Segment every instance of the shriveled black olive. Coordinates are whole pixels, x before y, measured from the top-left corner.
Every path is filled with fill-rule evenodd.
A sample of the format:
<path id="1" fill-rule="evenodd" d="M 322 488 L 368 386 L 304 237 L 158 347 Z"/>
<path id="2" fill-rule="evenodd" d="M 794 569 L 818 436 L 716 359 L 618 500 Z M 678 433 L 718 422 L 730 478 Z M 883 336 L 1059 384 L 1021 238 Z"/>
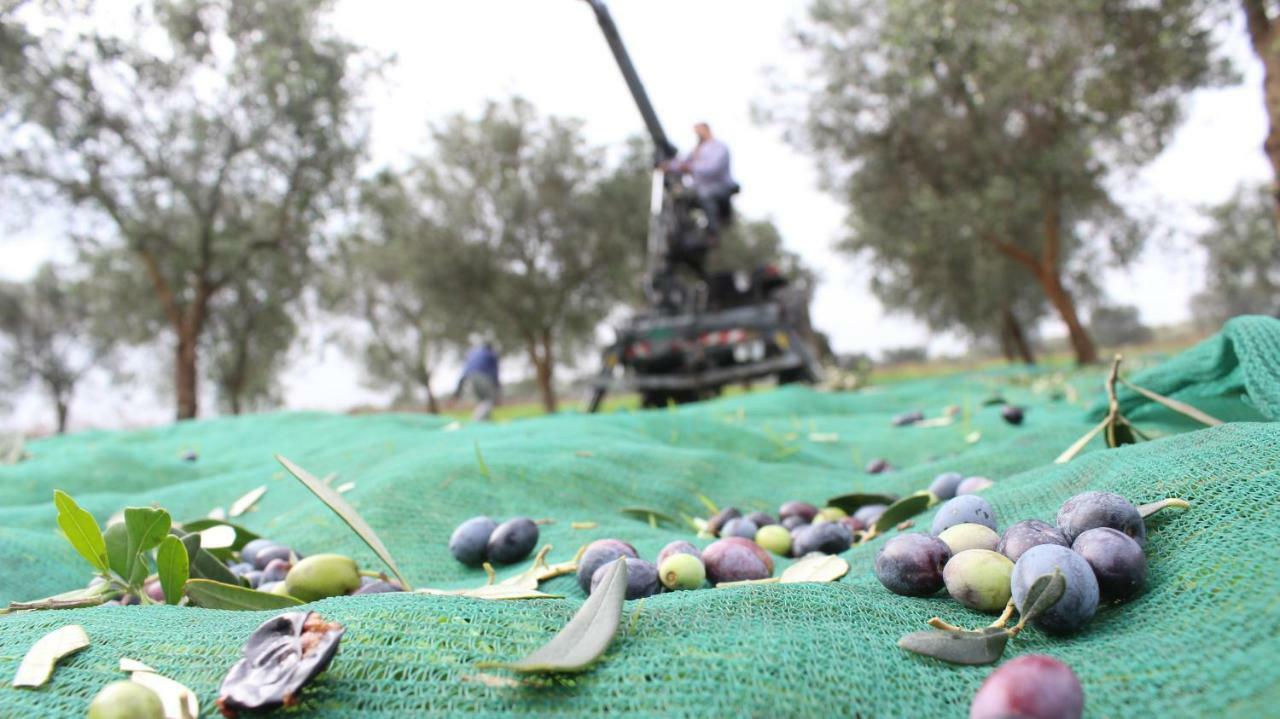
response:
<path id="1" fill-rule="evenodd" d="M 317 675 L 325 670 L 335 654 L 345 629 L 341 624 L 330 622 L 315 612 L 289 612 L 266 621 L 252 633 L 242 649 L 244 657 L 232 667 L 223 681 L 217 703 L 225 717 L 234 718 L 240 710 L 258 711 L 296 704 L 302 688 Z"/>

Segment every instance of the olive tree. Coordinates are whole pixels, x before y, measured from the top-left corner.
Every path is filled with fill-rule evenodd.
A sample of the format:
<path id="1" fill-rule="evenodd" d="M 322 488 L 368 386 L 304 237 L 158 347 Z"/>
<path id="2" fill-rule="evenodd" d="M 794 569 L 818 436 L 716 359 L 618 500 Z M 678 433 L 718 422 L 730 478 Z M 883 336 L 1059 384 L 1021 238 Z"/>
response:
<path id="1" fill-rule="evenodd" d="M 98 230 L 92 236 L 102 251 L 119 250 L 117 282 L 147 290 L 119 311 L 139 314 L 151 334 L 164 329 L 171 339 L 177 418 L 197 416 L 199 356 L 212 314 L 229 305 L 220 300 L 271 260 L 303 265 L 319 224 L 351 177 L 365 140 L 356 95 L 369 67 L 362 54 L 325 24 L 329 0 L 141 0 L 130 6 L 130 22 L 117 31 L 79 4 L 29 4 L 5 19 L 4 38 L 20 38 L 21 50 L 0 52 L 9 72 L 0 73 L 0 171 L 10 182 L 70 204 L 90 215 Z M 47 14 L 21 28 L 18 21 L 39 11 Z"/>

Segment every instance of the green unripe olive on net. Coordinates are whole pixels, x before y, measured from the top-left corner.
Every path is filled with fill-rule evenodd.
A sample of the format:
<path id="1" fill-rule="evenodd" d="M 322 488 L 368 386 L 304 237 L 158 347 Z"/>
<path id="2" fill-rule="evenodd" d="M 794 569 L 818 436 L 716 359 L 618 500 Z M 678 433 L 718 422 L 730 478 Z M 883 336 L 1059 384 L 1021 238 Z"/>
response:
<path id="1" fill-rule="evenodd" d="M 88 706 L 87 719 L 165 719 L 164 706 L 158 695 L 150 689 L 140 684 L 126 680 L 111 682 L 100 690 Z"/>
<path id="2" fill-rule="evenodd" d="M 288 594 L 305 602 L 309 602 L 328 597 L 346 595 L 360 588 L 360 579 L 356 563 L 350 558 L 333 554 L 320 554 L 305 558 L 292 567 L 285 578 L 285 586 Z"/>
<path id="3" fill-rule="evenodd" d="M 783 556 L 789 556 L 792 544 L 790 531 L 780 525 L 770 525 L 759 528 L 754 539 L 757 544 L 776 555 Z"/>
<path id="4" fill-rule="evenodd" d="M 971 549 L 954 555 L 947 563 L 943 571 L 943 579 L 949 594 L 955 599 L 968 608 L 987 613 L 998 614 L 1003 611 L 1011 596 L 1010 578 L 1015 564 L 1003 555 L 993 551 L 981 549 Z"/>
<path id="5" fill-rule="evenodd" d="M 701 588 L 706 580 L 706 571 L 705 566 L 699 557 L 684 553 L 675 553 L 664 559 L 659 566 L 658 572 L 660 581 L 667 589 L 674 590 L 684 589 L 688 590 Z"/>
<path id="6" fill-rule="evenodd" d="M 938 538 L 948 545 L 952 555 L 971 549 L 982 549 L 995 551 L 1000 543 L 1000 535 L 990 528 L 984 525 L 973 523 L 962 523 L 948 528 L 939 534 Z"/>

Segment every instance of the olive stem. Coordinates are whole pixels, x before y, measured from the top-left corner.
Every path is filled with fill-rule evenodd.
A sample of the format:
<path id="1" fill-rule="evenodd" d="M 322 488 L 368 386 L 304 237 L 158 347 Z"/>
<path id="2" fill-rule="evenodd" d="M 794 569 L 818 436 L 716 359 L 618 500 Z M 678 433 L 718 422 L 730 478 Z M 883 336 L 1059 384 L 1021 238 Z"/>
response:
<path id="1" fill-rule="evenodd" d="M 1002 628 L 1006 627 L 1015 609 L 1015 604 L 1011 597 L 1003 612 L 997 620 L 989 626 L 992 628 Z"/>
<path id="2" fill-rule="evenodd" d="M 968 630 L 948 623 L 938 617 L 932 617 L 927 623 L 935 628 L 947 631 L 967 632 Z"/>

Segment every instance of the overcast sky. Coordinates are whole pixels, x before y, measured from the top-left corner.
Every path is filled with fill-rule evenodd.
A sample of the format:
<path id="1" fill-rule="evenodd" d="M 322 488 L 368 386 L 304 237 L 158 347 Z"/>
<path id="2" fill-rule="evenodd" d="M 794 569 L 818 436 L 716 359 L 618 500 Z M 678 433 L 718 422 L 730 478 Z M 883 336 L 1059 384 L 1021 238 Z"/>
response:
<path id="1" fill-rule="evenodd" d="M 612 0 L 613 14 L 668 133 L 683 150 L 689 147 L 693 122 L 707 120 L 732 149 L 735 174 L 744 188 L 736 204 L 745 215 L 774 218 L 790 246 L 821 272 L 822 280 L 813 309 L 814 324 L 829 333 L 838 352 L 876 352 L 885 348 L 928 343 L 939 353 L 962 347 L 953 337 L 932 337 L 910 318 L 885 314 L 867 290 L 869 271 L 832 252 L 832 243 L 841 236 L 844 209 L 817 189 L 813 164 L 780 139 L 779 128 L 754 125 L 750 105 L 770 100 L 764 68 L 798 69 L 803 65 L 786 40 L 788 25 L 804 11 L 806 0 Z M 393 164 L 423 148 L 428 122 L 457 111 L 475 113 L 486 100 L 520 94 L 544 113 L 582 118 L 593 143 L 616 143 L 644 129 L 588 6 L 581 0 L 341 0 L 334 26 L 362 45 L 397 58 L 382 85 L 372 90 L 372 167 Z M 1196 93 L 1188 102 L 1188 119 L 1164 155 L 1137 176 L 1118 183 L 1122 196 L 1142 211 L 1155 211 L 1183 233 L 1153 245 L 1130 269 L 1109 271 L 1107 287 L 1114 301 L 1137 304 L 1146 322 L 1163 325 L 1189 317 L 1188 299 L 1202 284 L 1203 257 L 1190 249 L 1185 237 L 1201 225 L 1195 209 L 1225 199 L 1239 182 L 1268 179 L 1268 167 L 1260 149 L 1267 124 L 1261 101 L 1261 69 L 1250 54 L 1241 25 L 1223 33 L 1245 76 L 1240 86 Z M 384 398 L 360 387 L 357 367 L 314 337 L 295 353 L 297 359 L 285 383 L 290 408 L 339 410 Z M 72 426 L 135 426 L 164 422 L 172 416 L 171 404 L 146 387 L 119 389 L 102 377 L 94 378 L 72 405 Z M 1 209 L 0 276 L 23 279 L 45 258 L 66 256 L 56 213 L 14 221 L 14 209 Z M 32 428 L 49 425 L 43 399 L 23 396 L 0 426 Z M 1053 320 L 1043 327 L 1048 335 L 1062 332 Z M 159 361 L 142 372 L 169 372 Z"/>

